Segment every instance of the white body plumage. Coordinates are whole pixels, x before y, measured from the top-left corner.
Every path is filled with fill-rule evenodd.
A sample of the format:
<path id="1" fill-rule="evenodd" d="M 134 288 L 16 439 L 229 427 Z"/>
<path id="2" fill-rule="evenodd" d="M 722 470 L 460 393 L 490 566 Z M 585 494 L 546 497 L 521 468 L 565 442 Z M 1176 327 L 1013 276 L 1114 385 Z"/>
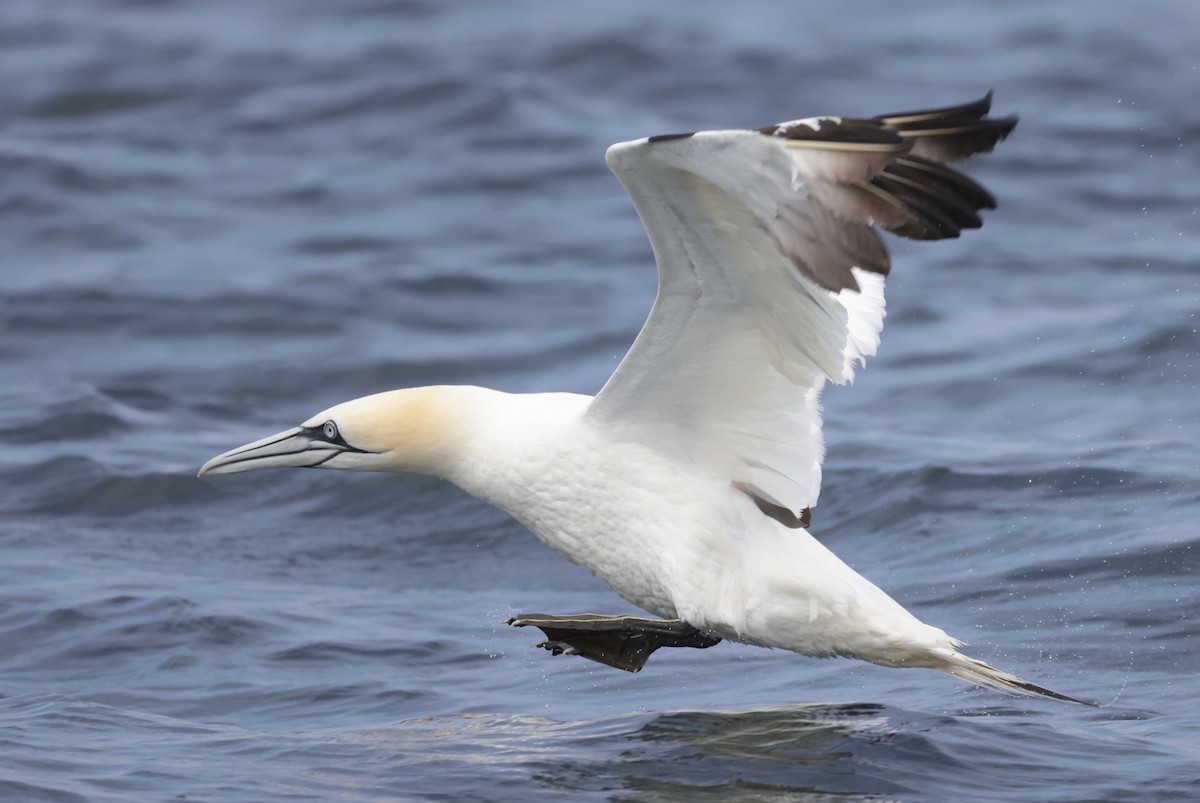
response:
<path id="1" fill-rule="evenodd" d="M 447 390 L 475 397 L 466 457 L 450 478 L 466 490 L 513 515 L 544 542 L 590 572 L 632 604 L 664 618 L 679 618 L 724 638 L 816 656 L 847 655 L 886 665 L 915 665 L 933 649 L 953 647 L 953 641 L 940 630 L 923 624 L 887 595 L 849 567 L 803 529 L 792 529 L 762 514 L 749 495 L 696 466 L 669 459 L 641 443 L 617 440 L 585 417 L 592 397 L 564 394 L 508 395 L 480 388 Z"/>

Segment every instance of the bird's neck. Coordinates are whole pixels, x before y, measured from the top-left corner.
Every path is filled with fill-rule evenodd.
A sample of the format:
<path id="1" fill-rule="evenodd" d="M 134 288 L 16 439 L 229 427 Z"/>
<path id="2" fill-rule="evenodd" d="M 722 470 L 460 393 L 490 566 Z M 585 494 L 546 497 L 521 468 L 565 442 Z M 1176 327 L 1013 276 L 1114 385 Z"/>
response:
<path id="1" fill-rule="evenodd" d="M 564 393 L 510 394 L 483 388 L 459 388 L 457 401 L 450 416 L 442 420 L 441 429 L 452 444 L 450 455 L 442 454 L 439 471 L 431 472 L 454 483 L 474 496 L 515 514 L 538 479 L 557 470 L 559 456 L 578 442 L 580 421 L 591 397 Z"/>
<path id="2" fill-rule="evenodd" d="M 430 386 L 393 391 L 356 401 L 355 420 L 363 429 L 367 448 L 386 455 L 386 469 L 435 476 L 451 481 L 473 494 L 490 501 L 514 482 L 513 476 L 530 470 L 552 450 L 552 442 L 562 439 L 564 429 L 577 423 L 590 397 L 567 394 L 511 394 L 474 386 Z M 347 433 L 348 441 L 356 443 L 352 433 Z"/>

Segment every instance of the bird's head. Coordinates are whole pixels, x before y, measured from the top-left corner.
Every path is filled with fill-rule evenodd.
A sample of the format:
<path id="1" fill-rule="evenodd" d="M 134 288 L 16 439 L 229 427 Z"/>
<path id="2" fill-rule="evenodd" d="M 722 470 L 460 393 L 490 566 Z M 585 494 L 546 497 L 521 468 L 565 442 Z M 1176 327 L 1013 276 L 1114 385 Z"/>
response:
<path id="1" fill-rule="evenodd" d="M 406 471 L 448 477 L 453 470 L 466 444 L 471 397 L 478 388 L 439 386 L 390 391 L 344 402 L 309 418 L 299 426 L 247 444 L 211 458 L 200 470 L 198 475 L 235 473 L 267 468 L 299 467 L 373 471 Z"/>

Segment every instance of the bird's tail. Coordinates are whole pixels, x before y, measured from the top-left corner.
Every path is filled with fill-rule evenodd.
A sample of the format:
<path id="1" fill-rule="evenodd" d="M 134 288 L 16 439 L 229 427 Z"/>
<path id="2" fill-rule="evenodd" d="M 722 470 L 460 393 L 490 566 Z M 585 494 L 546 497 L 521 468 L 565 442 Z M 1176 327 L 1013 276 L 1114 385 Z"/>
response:
<path id="1" fill-rule="evenodd" d="M 1078 699 L 1045 688 L 1007 672 L 995 668 L 984 662 L 972 658 L 953 649 L 937 650 L 940 660 L 934 666 L 944 672 L 958 678 L 977 685 L 1005 692 L 1026 696 L 1044 698 L 1096 707 L 1096 703 Z"/>

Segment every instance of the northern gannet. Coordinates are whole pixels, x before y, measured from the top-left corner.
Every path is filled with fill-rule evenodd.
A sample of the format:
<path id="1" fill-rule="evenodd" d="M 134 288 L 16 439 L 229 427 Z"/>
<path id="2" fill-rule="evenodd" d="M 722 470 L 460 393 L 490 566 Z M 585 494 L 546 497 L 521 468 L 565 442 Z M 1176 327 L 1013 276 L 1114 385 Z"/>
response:
<path id="1" fill-rule="evenodd" d="M 605 159 L 633 201 L 648 234 L 659 271 L 659 292 L 647 322 L 612 377 L 595 397 L 566 393 L 510 394 L 475 386 L 422 387 L 385 392 L 335 405 L 296 427 L 221 454 L 201 467 L 201 476 L 284 466 L 421 473 L 441 477 L 507 512 L 568 559 L 590 572 L 631 604 L 662 617 L 520 615 L 509 623 L 539 626 L 550 639 L 541 645 L 637 672 L 658 646 L 706 647 L 726 639 L 820 657 L 847 656 L 889 667 L 928 667 L 976 684 L 1016 693 L 1079 702 L 964 655 L 961 642 L 923 622 L 835 556 L 807 531 L 820 486 L 823 451 L 819 396 L 825 382 L 851 382 L 856 366 L 876 352 L 884 317 L 884 280 L 890 259 L 875 226 L 918 241 L 950 238 L 982 224 L 977 212 L 996 203 L 983 186 L 944 164 L 990 150 L 1016 126 L 1017 117 L 989 118 L 991 94 L 967 105 L 862 118 L 812 117 L 751 130 L 723 130 L 654 136 L 610 146 Z"/>

